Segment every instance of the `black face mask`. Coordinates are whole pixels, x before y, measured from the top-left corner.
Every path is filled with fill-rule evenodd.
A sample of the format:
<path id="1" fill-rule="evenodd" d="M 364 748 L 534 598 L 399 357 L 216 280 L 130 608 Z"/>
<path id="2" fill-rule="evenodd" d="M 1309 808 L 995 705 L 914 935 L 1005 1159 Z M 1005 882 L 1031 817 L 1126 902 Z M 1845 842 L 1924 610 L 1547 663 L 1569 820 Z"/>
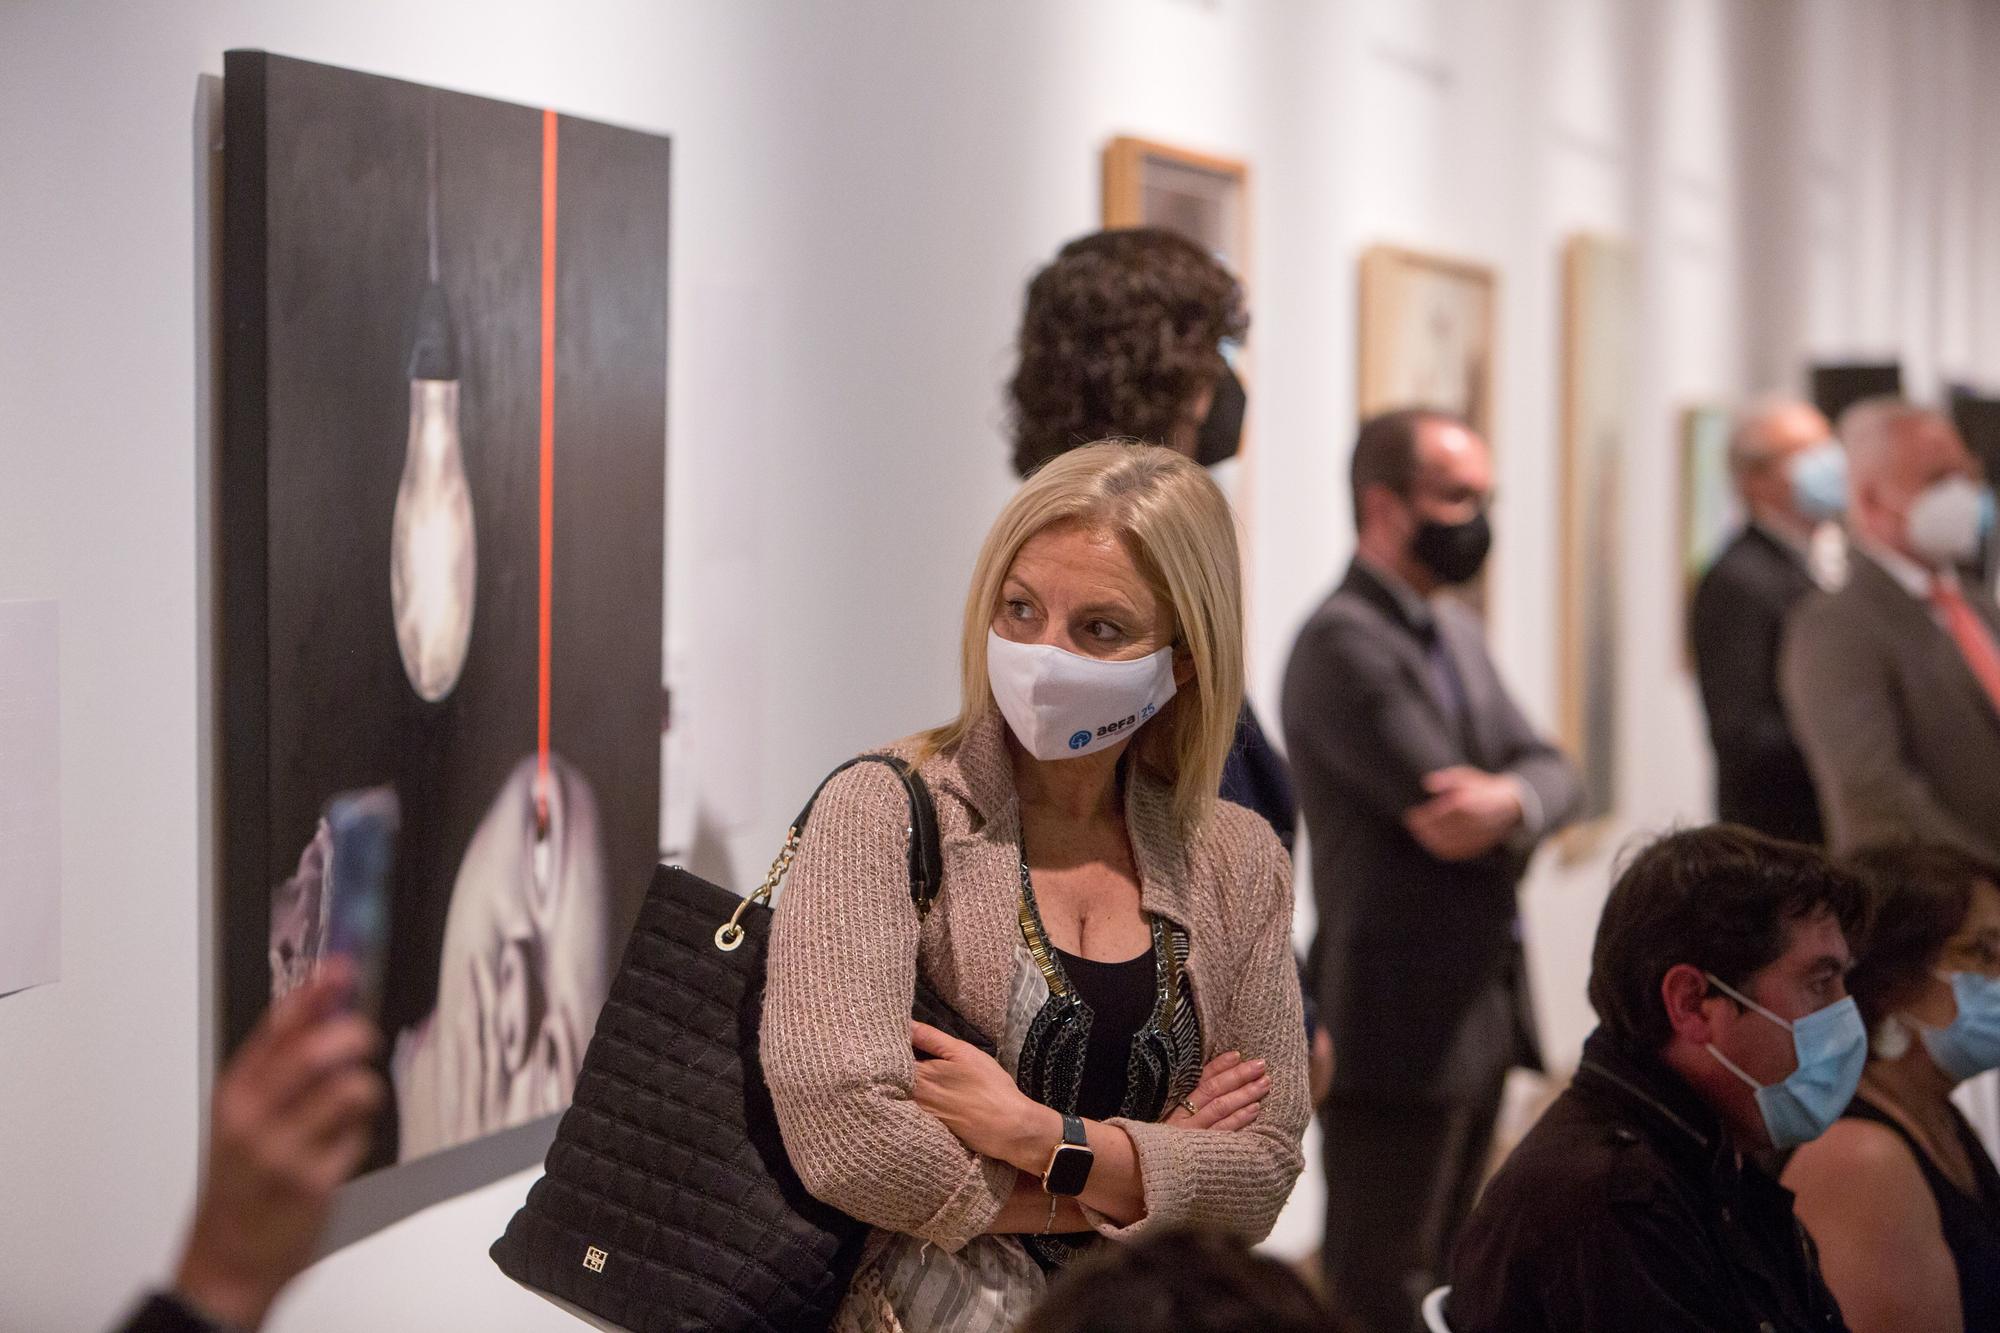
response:
<path id="1" fill-rule="evenodd" d="M 1482 512 L 1471 519 L 1457 524 L 1445 524 L 1426 519 L 1422 520 L 1412 543 L 1412 555 L 1444 584 L 1466 583 L 1479 573 L 1491 549 L 1492 531 L 1486 514 Z"/>
<path id="2" fill-rule="evenodd" d="M 1247 401 L 1245 390 L 1233 370 L 1225 363 L 1222 374 L 1215 384 L 1210 408 L 1198 431 L 1195 449 L 1195 461 L 1205 467 L 1211 467 L 1236 455 L 1239 451 Z"/>

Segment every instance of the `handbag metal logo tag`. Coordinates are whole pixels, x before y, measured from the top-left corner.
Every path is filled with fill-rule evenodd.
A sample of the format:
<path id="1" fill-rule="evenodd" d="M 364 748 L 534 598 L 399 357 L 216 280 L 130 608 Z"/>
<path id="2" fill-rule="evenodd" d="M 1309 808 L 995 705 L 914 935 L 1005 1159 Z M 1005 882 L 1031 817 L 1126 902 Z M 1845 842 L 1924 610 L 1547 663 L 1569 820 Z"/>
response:
<path id="1" fill-rule="evenodd" d="M 582 1265 L 593 1272 L 602 1274 L 608 1256 L 606 1251 L 593 1246 L 588 1248 Z"/>

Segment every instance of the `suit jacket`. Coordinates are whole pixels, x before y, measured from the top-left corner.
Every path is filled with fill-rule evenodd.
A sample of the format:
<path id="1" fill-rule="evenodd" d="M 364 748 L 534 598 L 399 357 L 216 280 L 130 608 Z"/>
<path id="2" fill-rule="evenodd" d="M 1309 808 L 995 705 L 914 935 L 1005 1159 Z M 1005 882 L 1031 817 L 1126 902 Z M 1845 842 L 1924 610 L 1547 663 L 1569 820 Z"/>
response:
<path id="1" fill-rule="evenodd" d="M 1702 578 L 1692 604 L 1689 631 L 1716 761 L 1716 804 L 1719 818 L 1781 838 L 1818 845 L 1825 839 L 1813 781 L 1786 719 L 1778 684 L 1778 663 L 1786 615 L 1817 587 L 1801 559 L 1760 528 L 1748 526 L 1726 548 Z"/>
<path id="2" fill-rule="evenodd" d="M 1847 585 L 1835 594 L 1814 594 L 1799 605 L 1788 627 L 1781 662 L 1781 685 L 1787 713 L 1807 759 L 1836 852 L 1884 838 L 1919 836 L 2000 860 L 2000 714 L 1979 685 L 1955 643 L 1924 605 L 1875 561 L 1857 550 Z M 1963 595 L 1999 636 L 2000 610 L 1985 591 L 1967 584 Z"/>
<path id="3" fill-rule="evenodd" d="M 1287 669 L 1280 711 L 1309 839 L 1319 924 L 1310 962 L 1311 980 L 1336 1048 L 1335 1091 L 1387 1100 L 1474 1101 L 1510 1064 L 1539 1065 L 1519 935 L 1515 890 L 1538 838 L 1569 820 L 1580 803 L 1580 783 L 1572 764 L 1531 729 L 1494 671 L 1476 616 L 1452 603 L 1438 603 L 1426 626 L 1359 562 L 1301 630 Z M 1539 817 L 1508 845 L 1470 862 L 1442 862 L 1423 849 L 1401 823 L 1405 812 L 1429 798 L 1421 783 L 1431 771 L 1462 764 L 1515 775 L 1532 791 Z M 1460 727 L 1431 670 L 1426 647 L 1433 626 L 1457 671 L 1466 704 Z"/>

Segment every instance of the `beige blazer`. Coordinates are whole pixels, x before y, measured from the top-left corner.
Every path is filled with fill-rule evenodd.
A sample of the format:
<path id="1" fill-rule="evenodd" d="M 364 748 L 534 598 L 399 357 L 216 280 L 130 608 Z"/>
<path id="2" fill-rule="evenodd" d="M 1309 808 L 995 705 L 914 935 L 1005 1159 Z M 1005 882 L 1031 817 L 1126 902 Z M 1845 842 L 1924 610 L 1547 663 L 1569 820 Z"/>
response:
<path id="1" fill-rule="evenodd" d="M 1787 715 L 1808 763 L 1836 852 L 1873 841 L 1917 836 L 2000 860 L 2000 715 L 1979 685 L 1954 642 L 1923 605 L 1874 560 L 1856 550 L 1848 584 L 1838 592 L 1811 595 L 1791 616 L 1781 657 L 1780 682 Z M 2000 610 L 1984 592 L 1968 585 L 1964 595 L 2000 636 Z"/>
<path id="2" fill-rule="evenodd" d="M 1007 1016 L 1019 930 L 1019 817 L 1011 767 L 996 714 L 954 754 L 934 757 L 920 768 L 938 806 L 945 874 L 938 904 L 920 928 L 907 890 L 904 790 L 881 765 L 861 765 L 834 778 L 818 800 L 775 912 L 762 1040 L 764 1066 L 788 1152 L 812 1194 L 873 1225 L 955 1251 L 986 1230 L 1017 1178 L 1013 1166 L 974 1155 L 910 1099 L 914 1065 L 907 1026 L 918 967 L 961 1014 L 989 1035 L 999 1032 Z M 1260 1240 L 1274 1223 L 1302 1166 L 1301 1139 L 1309 1114 L 1300 990 L 1291 949 L 1292 899 L 1289 859 L 1262 818 L 1224 802 L 1191 838 L 1178 831 L 1165 786 L 1136 775 L 1127 784 L 1127 827 L 1140 877 L 1142 907 L 1184 927 L 1189 941 L 1187 969 L 1204 1035 L 1204 1060 L 1232 1048 L 1267 1060 L 1273 1088 L 1254 1126 L 1238 1132 L 1197 1131 L 1115 1119 L 1133 1138 L 1143 1175 L 1147 1217 L 1127 1229 L 1095 1218 L 1099 1232 L 1120 1236 L 1195 1220 Z"/>

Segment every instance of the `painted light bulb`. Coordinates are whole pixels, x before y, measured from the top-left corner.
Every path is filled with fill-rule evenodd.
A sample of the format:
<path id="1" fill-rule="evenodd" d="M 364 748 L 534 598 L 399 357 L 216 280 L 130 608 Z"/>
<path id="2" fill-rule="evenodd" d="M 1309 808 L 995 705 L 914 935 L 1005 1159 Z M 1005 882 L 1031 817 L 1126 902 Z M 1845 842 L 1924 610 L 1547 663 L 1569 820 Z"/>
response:
<path id="1" fill-rule="evenodd" d="M 427 702 L 440 702 L 452 692 L 465 665 L 474 615 L 476 580 L 476 539 L 473 507 L 465 471 L 459 423 L 460 390 L 449 317 L 441 288 L 433 282 L 424 293 L 411 361 L 409 422 L 406 457 L 394 511 L 391 560 L 391 599 L 399 653 L 410 686 Z"/>

